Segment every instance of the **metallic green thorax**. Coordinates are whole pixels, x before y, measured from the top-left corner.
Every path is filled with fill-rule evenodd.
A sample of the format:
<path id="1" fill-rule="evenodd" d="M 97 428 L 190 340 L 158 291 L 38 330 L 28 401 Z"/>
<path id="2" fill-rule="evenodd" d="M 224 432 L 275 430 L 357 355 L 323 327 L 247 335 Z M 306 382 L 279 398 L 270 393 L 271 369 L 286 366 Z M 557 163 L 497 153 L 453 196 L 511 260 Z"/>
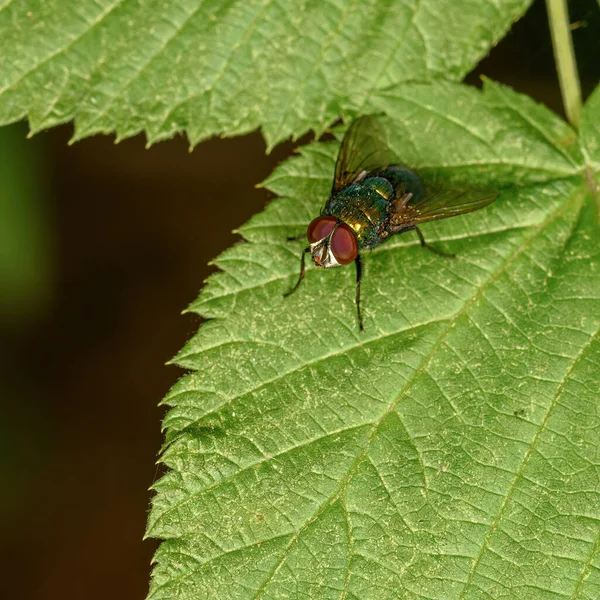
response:
<path id="1" fill-rule="evenodd" d="M 388 235 L 388 224 L 394 202 L 404 191 L 411 191 L 417 196 L 421 195 L 421 183 L 417 176 L 406 168 L 393 165 L 343 189 L 329 199 L 321 214 L 333 216 L 348 225 L 356 234 L 360 248 L 371 248 L 382 242 Z"/>
<path id="2" fill-rule="evenodd" d="M 385 231 L 385 226 L 388 222 L 391 208 L 390 200 L 393 196 L 393 187 L 387 179 L 380 177 L 371 177 L 345 188 L 329 199 L 321 214 L 334 216 L 349 226 L 356 234 L 360 248 L 370 248 L 381 242 Z"/>

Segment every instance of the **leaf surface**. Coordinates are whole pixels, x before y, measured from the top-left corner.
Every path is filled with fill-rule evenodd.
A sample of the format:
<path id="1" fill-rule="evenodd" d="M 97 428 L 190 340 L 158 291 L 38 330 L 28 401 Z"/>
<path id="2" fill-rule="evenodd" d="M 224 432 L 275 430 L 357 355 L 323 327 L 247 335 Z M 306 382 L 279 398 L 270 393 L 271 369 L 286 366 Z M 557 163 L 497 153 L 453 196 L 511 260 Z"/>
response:
<path id="1" fill-rule="evenodd" d="M 590 97 L 584 106 L 582 122 L 582 144 L 589 164 L 594 171 L 600 171 L 600 85 Z"/>
<path id="2" fill-rule="evenodd" d="M 589 156 L 599 133 L 589 105 L 580 141 L 568 126 L 539 104 L 489 81 L 481 93 L 458 83 L 403 84 L 372 96 L 370 109 L 385 113 L 392 151 L 413 168 L 438 170 L 450 178 L 471 179 L 503 186 L 499 201 L 479 212 L 422 226 L 428 241 L 459 256 L 449 261 L 422 250 L 412 233 L 396 236 L 364 257 L 363 306 L 366 332 L 357 332 L 353 269 L 308 270 L 305 282 L 291 298 L 281 298 L 297 278 L 301 243 L 285 243 L 286 236 L 302 231 L 323 205 L 330 188 L 338 142 L 311 144 L 273 173 L 264 185 L 281 197 L 240 229 L 246 241 L 226 251 L 215 261 L 222 271 L 214 275 L 190 310 L 209 318 L 175 360 L 190 370 L 164 399 L 171 408 L 164 421 L 167 439 L 162 459 L 170 469 L 157 483 L 147 534 L 161 539 L 149 599 L 208 599 L 512 599 L 597 598 L 600 592 L 599 480 L 600 422 L 597 405 L 600 382 L 600 240 Z"/>
<path id="3" fill-rule="evenodd" d="M 272 0 L 185 0 L 181 1 L 81 0 L 71 6 L 60 0 L 7 0 L 0 8 L 0 56 L 11 57 L 0 66 L 0 124 L 28 117 L 34 132 L 75 118 L 76 139 L 98 133 L 116 132 L 119 139 L 145 132 L 151 143 L 184 131 L 192 144 L 213 135 L 237 135 L 261 127 L 269 147 L 290 136 L 297 137 L 312 128 L 321 132 L 341 114 L 361 110 L 374 91 L 406 79 L 444 77 L 458 80 L 468 73 L 530 5 L 530 0 L 367 0 L 300 0 L 286 3 Z"/>

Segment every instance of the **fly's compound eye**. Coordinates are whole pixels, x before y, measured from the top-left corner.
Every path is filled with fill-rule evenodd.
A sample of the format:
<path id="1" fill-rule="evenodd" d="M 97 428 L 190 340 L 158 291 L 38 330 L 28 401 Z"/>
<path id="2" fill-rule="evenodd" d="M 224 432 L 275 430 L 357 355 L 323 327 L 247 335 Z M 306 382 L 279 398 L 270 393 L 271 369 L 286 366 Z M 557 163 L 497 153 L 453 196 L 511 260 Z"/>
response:
<path id="1" fill-rule="evenodd" d="M 337 221 L 336 217 L 326 216 L 321 216 L 314 219 L 309 225 L 307 232 L 307 238 L 310 243 L 314 243 L 328 236 L 336 225 Z"/>
<path id="2" fill-rule="evenodd" d="M 358 241 L 355 234 L 350 227 L 342 223 L 337 228 L 334 232 L 331 239 L 331 249 L 337 262 L 343 265 L 351 262 L 355 260 L 358 254 Z"/>

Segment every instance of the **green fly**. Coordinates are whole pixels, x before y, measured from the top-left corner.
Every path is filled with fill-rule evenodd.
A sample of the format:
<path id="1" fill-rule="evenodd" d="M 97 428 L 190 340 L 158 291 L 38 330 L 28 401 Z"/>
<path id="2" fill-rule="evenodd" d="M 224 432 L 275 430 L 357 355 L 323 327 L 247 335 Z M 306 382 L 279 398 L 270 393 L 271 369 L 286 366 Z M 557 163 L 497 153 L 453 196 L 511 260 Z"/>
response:
<path id="1" fill-rule="evenodd" d="M 300 275 L 296 284 L 285 296 L 292 294 L 299 286 L 305 275 L 305 255 L 310 253 L 316 266 L 326 268 L 336 267 L 354 262 L 356 267 L 356 305 L 359 330 L 364 331 L 360 305 L 360 289 L 362 277 L 361 249 L 373 249 L 393 235 L 415 230 L 422 246 L 439 255 L 452 258 L 456 255 L 443 253 L 426 242 L 418 226 L 423 223 L 459 215 L 479 209 L 493 202 L 499 193 L 492 187 L 455 184 L 422 178 L 406 167 L 390 163 L 385 131 L 380 121 L 373 116 L 363 116 L 354 121 L 344 136 L 337 160 L 331 194 L 318 217 L 309 224 L 306 234 L 289 240 L 307 237 L 309 244 L 302 252 Z"/>

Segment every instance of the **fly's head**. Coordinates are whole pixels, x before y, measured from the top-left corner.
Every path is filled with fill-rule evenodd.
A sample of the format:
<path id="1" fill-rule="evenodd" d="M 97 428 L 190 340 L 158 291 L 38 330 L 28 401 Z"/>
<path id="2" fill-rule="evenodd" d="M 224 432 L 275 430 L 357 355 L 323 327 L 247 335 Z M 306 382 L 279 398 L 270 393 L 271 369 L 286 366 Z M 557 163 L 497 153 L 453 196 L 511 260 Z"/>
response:
<path id="1" fill-rule="evenodd" d="M 319 267 L 329 268 L 347 264 L 355 260 L 358 254 L 358 241 L 355 234 L 349 226 L 332 216 L 320 216 L 313 220 L 308 227 L 307 234 L 313 261 Z"/>

